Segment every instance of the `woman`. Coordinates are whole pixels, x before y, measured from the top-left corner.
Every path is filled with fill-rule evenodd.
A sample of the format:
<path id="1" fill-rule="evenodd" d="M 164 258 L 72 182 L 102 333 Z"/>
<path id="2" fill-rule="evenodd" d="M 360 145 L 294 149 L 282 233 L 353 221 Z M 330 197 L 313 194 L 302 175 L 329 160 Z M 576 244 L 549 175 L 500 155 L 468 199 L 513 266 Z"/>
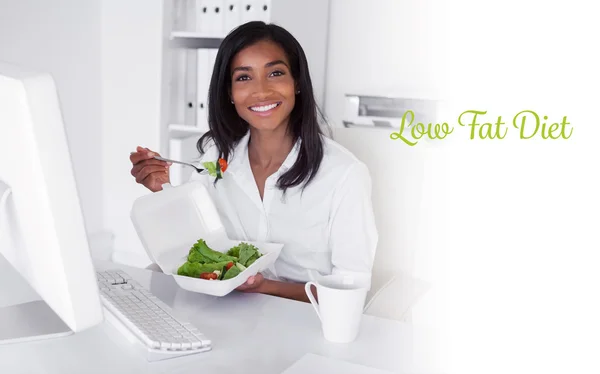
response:
<path id="1" fill-rule="evenodd" d="M 278 242 L 285 245 L 272 271 L 249 278 L 239 291 L 263 293 L 308 302 L 303 283 L 311 279 L 311 271 L 322 274 L 343 273 L 370 275 L 378 237 L 375 225 L 370 197 L 371 181 L 367 168 L 349 152 L 323 135 L 318 122 L 316 106 L 306 56 L 296 39 L 281 27 L 260 22 L 249 22 L 232 31 L 223 41 L 217 55 L 209 89 L 209 130 L 197 143 L 202 162 L 223 159 L 229 163 L 223 177 L 215 182 L 211 176 L 195 174 L 191 179 L 204 181 L 219 212 L 229 237 L 241 240 Z M 131 172 L 138 182 L 155 192 L 161 189 L 161 185 L 169 182 L 169 164 L 151 158 L 159 153 L 139 147 L 130 158 L 133 165 Z"/>

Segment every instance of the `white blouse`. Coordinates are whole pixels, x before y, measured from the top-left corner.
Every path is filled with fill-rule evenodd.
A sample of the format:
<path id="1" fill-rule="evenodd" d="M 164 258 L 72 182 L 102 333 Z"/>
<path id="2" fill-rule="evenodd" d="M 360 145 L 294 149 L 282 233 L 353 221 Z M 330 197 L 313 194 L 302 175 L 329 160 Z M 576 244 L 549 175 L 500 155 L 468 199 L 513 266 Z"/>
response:
<path id="1" fill-rule="evenodd" d="M 230 239 L 283 243 L 284 247 L 272 271 L 265 274 L 266 278 L 295 282 L 306 282 L 312 279 L 310 272 L 317 272 L 323 275 L 344 273 L 370 278 L 378 237 L 371 200 L 371 179 L 367 167 L 346 149 L 332 140 L 325 137 L 324 157 L 317 175 L 302 193 L 302 185 L 288 189 L 283 200 L 283 192 L 276 187 L 277 179 L 295 163 L 300 143 L 296 144 L 278 171 L 266 179 L 263 201 L 260 196 L 249 162 L 248 153 L 249 131 L 235 148 L 222 179 L 214 184 L 214 177 L 193 173 L 191 180 L 201 180 L 209 191 Z M 218 160 L 218 153 L 216 147 L 211 142 L 199 163 Z"/>

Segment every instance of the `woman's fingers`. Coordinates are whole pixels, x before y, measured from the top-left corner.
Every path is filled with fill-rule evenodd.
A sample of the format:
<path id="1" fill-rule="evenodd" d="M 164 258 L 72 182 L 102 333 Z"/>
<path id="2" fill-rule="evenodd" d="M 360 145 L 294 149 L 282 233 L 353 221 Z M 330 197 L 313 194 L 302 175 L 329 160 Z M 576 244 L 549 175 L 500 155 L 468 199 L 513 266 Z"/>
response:
<path id="1" fill-rule="evenodd" d="M 131 170 L 131 174 L 135 177 L 137 177 L 137 174 L 144 168 L 150 166 L 161 166 L 166 171 L 168 166 L 166 162 L 154 159 L 150 159 L 148 160 L 141 161 L 134 165 Z"/>
<path id="2" fill-rule="evenodd" d="M 141 183 L 149 176 L 154 173 L 157 173 L 157 177 L 160 176 L 164 176 L 167 174 L 167 170 L 164 165 L 147 165 L 143 167 L 139 170 L 139 172 L 135 175 L 136 181 L 136 182 Z"/>
<path id="3" fill-rule="evenodd" d="M 255 278 L 254 276 L 250 276 L 242 286 L 246 287 L 247 288 L 252 285 L 254 284 Z"/>
<path id="4" fill-rule="evenodd" d="M 131 175 L 135 178 L 136 182 L 142 184 L 149 189 L 154 192 L 161 190 L 163 184 L 169 182 L 169 167 L 171 163 L 154 159 L 154 156 L 160 156 L 160 154 L 149 149 L 138 146 L 135 152 L 130 153 L 130 160 L 132 164 Z"/>
<path id="5" fill-rule="evenodd" d="M 257 273 L 257 274 L 248 278 L 245 283 L 237 288 L 238 291 L 249 292 L 257 292 L 258 289 L 260 289 L 262 282 L 263 284 L 264 279 L 263 275 L 261 273 Z"/>
<path id="6" fill-rule="evenodd" d="M 130 155 L 130 160 L 133 165 L 135 165 L 143 161 L 153 159 L 153 157 L 158 154 L 156 154 L 152 152 L 141 151 L 143 152 L 135 152 Z"/>
<path id="7" fill-rule="evenodd" d="M 136 152 L 131 153 L 130 158 L 130 160 L 134 165 L 142 161 L 151 159 L 155 156 L 160 156 L 160 154 L 149 149 L 138 146 L 136 149 Z"/>
<path id="8" fill-rule="evenodd" d="M 254 284 L 255 278 L 254 276 L 250 276 L 246 281 L 246 282 L 237 288 L 238 291 L 245 291 L 251 288 L 252 288 L 253 284 Z"/>

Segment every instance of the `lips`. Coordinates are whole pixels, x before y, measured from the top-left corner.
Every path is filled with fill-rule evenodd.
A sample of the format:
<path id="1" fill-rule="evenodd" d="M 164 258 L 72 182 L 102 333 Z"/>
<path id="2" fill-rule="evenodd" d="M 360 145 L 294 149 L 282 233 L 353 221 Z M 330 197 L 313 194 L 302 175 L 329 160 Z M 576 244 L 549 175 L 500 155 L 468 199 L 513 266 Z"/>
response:
<path id="1" fill-rule="evenodd" d="M 280 106 L 283 102 L 273 102 L 275 103 L 256 105 L 252 106 L 248 108 L 250 110 L 255 113 L 260 114 L 264 114 L 269 113 Z"/>

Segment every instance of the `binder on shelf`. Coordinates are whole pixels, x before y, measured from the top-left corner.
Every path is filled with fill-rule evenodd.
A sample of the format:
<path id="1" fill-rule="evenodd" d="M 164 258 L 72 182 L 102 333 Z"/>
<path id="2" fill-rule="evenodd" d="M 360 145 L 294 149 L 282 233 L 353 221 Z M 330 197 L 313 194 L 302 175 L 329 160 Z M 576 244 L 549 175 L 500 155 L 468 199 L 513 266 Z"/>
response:
<path id="1" fill-rule="evenodd" d="M 195 31 L 199 34 L 204 35 L 208 35 L 208 31 L 209 13 L 209 3 L 205 0 L 195 0 L 194 4 L 195 8 L 195 25 L 196 23 Z"/>
<path id="2" fill-rule="evenodd" d="M 196 74 L 196 89 L 197 93 L 196 110 L 196 127 L 204 130 L 208 130 L 208 94 L 210 78 L 212 74 L 212 65 L 210 63 L 210 49 L 198 49 L 196 52 L 197 57 Z"/>
<path id="3" fill-rule="evenodd" d="M 196 126 L 197 122 L 197 106 L 198 98 L 197 94 L 198 90 L 197 66 L 198 62 L 198 51 L 201 50 L 185 49 L 185 89 L 184 114 L 184 125 L 189 126 Z"/>
<path id="4" fill-rule="evenodd" d="M 258 2 L 251 0 L 241 0 L 242 7 L 241 12 L 241 18 L 240 22 L 243 24 L 252 21 L 257 20 L 259 15 L 258 12 Z"/>
<path id="5" fill-rule="evenodd" d="M 172 55 L 171 78 L 169 82 L 169 90 L 172 94 L 169 117 L 172 123 L 185 123 L 186 99 L 186 84 L 187 80 L 186 71 L 187 57 L 186 50 L 182 49 L 174 50 Z"/>
<path id="6" fill-rule="evenodd" d="M 257 9 L 257 19 L 266 23 L 270 23 L 271 5 L 271 0 L 254 0 L 255 5 L 256 3 Z"/>
<path id="7" fill-rule="evenodd" d="M 208 53 L 208 61 L 209 75 L 208 73 L 209 78 L 209 82 L 215 67 L 216 59 L 218 53 L 218 49 L 207 49 Z"/>
<path id="8" fill-rule="evenodd" d="M 173 7 L 173 31 L 189 31 L 196 32 L 196 0 L 174 0 Z"/>
<path id="9" fill-rule="evenodd" d="M 225 0 L 196 0 L 195 4 L 196 6 L 196 31 L 203 36 L 210 37 L 223 37 L 224 25 L 225 14 L 224 10 L 225 4 Z"/>
<path id="10" fill-rule="evenodd" d="M 225 0 L 206 0 L 209 5 L 209 18 L 208 31 L 210 36 L 219 37 L 223 37 L 224 31 L 224 23 L 225 13 L 224 9 L 225 5 Z"/>
<path id="11" fill-rule="evenodd" d="M 224 6 L 225 6 L 224 23 L 224 30 L 223 34 L 226 35 L 236 28 L 241 24 L 241 12 L 243 1 L 241 0 L 226 0 Z"/>

